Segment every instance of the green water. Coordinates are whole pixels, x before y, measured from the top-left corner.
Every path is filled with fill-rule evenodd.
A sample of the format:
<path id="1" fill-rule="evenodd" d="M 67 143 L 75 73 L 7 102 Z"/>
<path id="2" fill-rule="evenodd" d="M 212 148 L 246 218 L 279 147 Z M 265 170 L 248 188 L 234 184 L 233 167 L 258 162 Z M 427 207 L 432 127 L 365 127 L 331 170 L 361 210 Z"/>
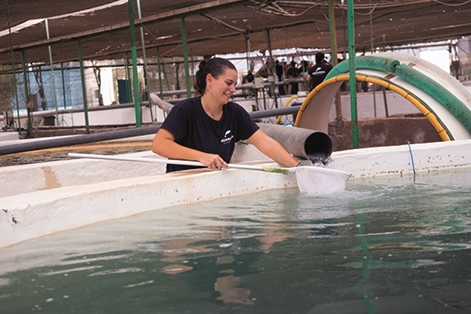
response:
<path id="1" fill-rule="evenodd" d="M 278 190 L 149 212 L 129 218 L 102 223 L 25 242 L 0 250 L 0 313 L 322 313 L 471 313 L 471 169 L 458 169 L 428 174 L 350 180 L 345 192 L 319 197 L 300 195 L 296 189 Z"/>

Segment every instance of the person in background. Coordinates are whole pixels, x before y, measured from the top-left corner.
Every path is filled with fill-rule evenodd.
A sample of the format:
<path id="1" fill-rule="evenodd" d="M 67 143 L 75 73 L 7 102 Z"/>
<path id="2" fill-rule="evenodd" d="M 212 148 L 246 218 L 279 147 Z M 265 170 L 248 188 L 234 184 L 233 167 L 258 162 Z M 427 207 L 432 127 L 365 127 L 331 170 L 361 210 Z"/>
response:
<path id="1" fill-rule="evenodd" d="M 298 91 L 304 91 L 308 90 L 309 92 L 309 85 L 306 80 L 306 76 L 307 78 L 309 68 L 312 66 L 312 63 L 307 60 L 302 60 L 300 64 L 302 65 L 298 68 L 299 77 L 302 78 L 302 81 L 298 83 Z"/>
<path id="2" fill-rule="evenodd" d="M 291 66 L 287 71 L 288 78 L 290 79 L 290 80 L 298 77 L 299 75 L 298 69 L 296 67 L 296 63 L 293 59 L 293 61 L 291 61 Z M 294 82 L 290 84 L 291 89 L 289 93 L 290 94 L 297 94 L 298 92 L 298 83 L 296 82 Z"/>
<path id="3" fill-rule="evenodd" d="M 152 151 L 161 156 L 171 159 L 180 159 L 198 161 L 210 169 L 218 169 L 227 168 L 235 148 L 235 143 L 241 140 L 246 140 L 266 155 L 281 165 L 287 167 L 296 167 L 300 164 L 276 141 L 267 135 L 258 127 L 244 108 L 229 100 L 234 93 L 238 77 L 236 67 L 229 61 L 222 58 L 213 58 L 207 61 L 202 61 L 196 74 L 196 82 L 194 88 L 199 96 L 183 100 L 174 106 L 158 131 L 152 143 Z M 196 168 L 189 166 L 173 165 L 170 160 L 167 166 L 167 172 Z"/>
<path id="4" fill-rule="evenodd" d="M 286 61 L 283 61 L 283 65 L 282 63 L 283 68 L 283 72 L 285 77 L 287 76 L 287 72 L 289 68 L 289 66 Z"/>
<path id="5" fill-rule="evenodd" d="M 284 78 L 284 70 L 283 65 L 280 64 L 279 60 L 276 60 L 275 65 L 275 69 L 278 80 L 278 82 L 283 82 Z M 280 95 L 285 95 L 284 85 L 279 85 L 278 87 Z"/>
<path id="6" fill-rule="evenodd" d="M 325 60 L 325 56 L 323 52 L 318 52 L 315 57 L 316 61 L 316 63 L 313 67 L 309 68 L 306 78 L 307 85 L 311 87 L 310 88 L 309 90 L 311 91 L 317 86 L 321 83 L 322 83 L 328 73 L 332 68 Z"/>

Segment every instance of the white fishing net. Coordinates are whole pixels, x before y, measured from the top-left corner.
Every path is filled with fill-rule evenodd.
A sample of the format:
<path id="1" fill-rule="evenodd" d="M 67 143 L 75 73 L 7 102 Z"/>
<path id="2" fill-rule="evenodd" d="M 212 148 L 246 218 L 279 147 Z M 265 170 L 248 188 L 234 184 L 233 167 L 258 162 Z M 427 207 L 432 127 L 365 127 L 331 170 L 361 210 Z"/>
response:
<path id="1" fill-rule="evenodd" d="M 301 193 L 306 193 L 312 195 L 317 195 L 328 194 L 343 191 L 345 188 L 346 182 L 351 175 L 342 171 L 335 170 L 316 167 L 300 167 L 296 169 L 296 175 L 298 187 Z"/>

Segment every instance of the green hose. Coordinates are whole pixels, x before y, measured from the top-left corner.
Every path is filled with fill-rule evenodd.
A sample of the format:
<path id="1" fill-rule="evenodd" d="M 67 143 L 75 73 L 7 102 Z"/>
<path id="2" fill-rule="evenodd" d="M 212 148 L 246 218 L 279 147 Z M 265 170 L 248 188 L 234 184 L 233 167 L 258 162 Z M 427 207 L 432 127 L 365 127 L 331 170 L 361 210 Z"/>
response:
<path id="1" fill-rule="evenodd" d="M 378 56 L 361 56 L 356 59 L 356 69 L 366 69 L 392 73 L 411 84 L 422 90 L 435 99 L 451 113 L 467 130 L 471 135 L 471 110 L 465 104 L 446 88 L 426 75 L 406 64 L 401 64 L 399 60 Z M 329 72 L 324 81 L 349 72 L 349 67 L 348 62 L 341 62 Z"/>

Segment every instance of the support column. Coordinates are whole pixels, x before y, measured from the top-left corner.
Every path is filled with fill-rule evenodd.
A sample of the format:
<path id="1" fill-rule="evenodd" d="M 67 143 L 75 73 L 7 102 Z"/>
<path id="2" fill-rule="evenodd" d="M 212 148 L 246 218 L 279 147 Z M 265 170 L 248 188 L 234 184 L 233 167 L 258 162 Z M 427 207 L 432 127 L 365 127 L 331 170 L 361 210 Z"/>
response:
<path id="1" fill-rule="evenodd" d="M 373 12 L 372 11 L 370 15 L 369 13 L 370 34 L 370 45 L 371 53 L 373 56 L 374 52 L 373 31 L 373 25 L 372 16 Z M 377 107 L 376 100 L 375 89 L 373 86 L 372 90 L 373 94 L 374 108 L 374 116 L 376 119 L 377 115 Z M 372 1 L 370 0 L 370 2 L 368 3 L 372 4 Z"/>
<path id="2" fill-rule="evenodd" d="M 62 62 L 61 64 L 61 71 L 62 85 L 63 95 L 63 99 L 64 109 L 66 109 L 67 102 L 66 101 L 66 92 L 65 85 L 64 70 L 64 66 Z"/>
<path id="3" fill-rule="evenodd" d="M 45 95 L 43 80 L 42 75 L 42 69 L 39 65 L 36 73 L 34 73 L 36 81 L 37 85 L 38 83 L 39 90 L 40 102 L 41 108 L 43 111 L 48 110 L 47 101 Z"/>
<path id="4" fill-rule="evenodd" d="M 148 82 L 147 60 L 145 42 L 144 31 L 142 26 L 140 26 L 141 43 L 142 47 L 143 56 L 144 64 L 143 68 L 144 78 L 144 85 L 146 98 L 148 102 L 151 121 L 152 123 L 154 120 L 152 106 L 152 102 L 149 89 Z M 137 0 L 138 16 L 139 19 L 143 18 L 142 17 L 140 4 L 140 0 Z M 142 98 L 141 101 L 142 103 Z"/>
<path id="5" fill-rule="evenodd" d="M 353 149 L 359 148 L 358 133 L 357 101 L 356 84 L 356 77 L 355 54 L 355 42 L 354 19 L 354 7 L 353 0 L 347 0 L 347 8 L 348 30 L 349 61 L 350 85 L 350 93 L 351 115 L 352 139 Z"/>
<path id="6" fill-rule="evenodd" d="M 22 134 L 21 133 L 21 125 L 19 107 L 19 103 L 17 86 L 16 71 L 15 61 L 14 54 L 15 53 L 13 49 L 12 38 L 10 19 L 10 15 L 9 4 L 8 0 L 6 2 L 6 3 L 8 22 L 9 35 L 10 45 L 10 50 L 12 62 L 12 69 L 14 81 L 15 91 L 16 107 L 17 111 L 18 127 L 18 133 L 21 139 Z"/>
<path id="7" fill-rule="evenodd" d="M 23 72 L 25 91 L 25 95 L 27 114 L 27 119 L 28 119 L 27 123 L 28 127 L 27 136 L 28 138 L 32 138 L 32 128 L 31 113 L 30 113 L 32 105 L 30 102 L 29 91 L 29 87 L 27 74 L 26 63 L 26 55 L 25 50 L 22 50 L 22 62 Z"/>
<path id="8" fill-rule="evenodd" d="M 336 26 L 335 17 L 334 4 L 334 0 L 329 0 L 328 4 L 329 10 L 329 16 L 330 34 L 332 62 L 332 66 L 335 67 L 338 63 L 337 39 Z M 342 109 L 341 104 L 340 89 L 336 94 L 335 101 L 336 115 L 336 119 L 342 119 Z"/>
<path id="9" fill-rule="evenodd" d="M 52 55 L 52 50 L 51 45 L 48 45 L 48 49 L 50 64 L 51 77 L 52 81 L 52 85 L 54 100 L 54 105 L 56 113 L 56 121 L 57 125 L 59 123 L 58 112 L 57 96 L 56 93 L 55 80 Z M 49 40 L 50 38 L 48 24 L 48 19 L 45 19 L 45 23 L 47 39 Z"/>
<path id="10" fill-rule="evenodd" d="M 125 66 L 126 84 L 126 101 L 127 103 L 131 103 L 133 101 L 131 83 L 130 84 L 131 79 L 131 76 L 129 63 L 129 59 L 127 53 L 125 55 Z"/>
<path id="11" fill-rule="evenodd" d="M 160 98 L 163 99 L 163 84 L 162 80 L 161 63 L 160 50 L 158 46 L 157 49 L 157 60 L 158 66 L 159 84 Z"/>
<path id="12" fill-rule="evenodd" d="M 133 5 L 132 0 L 128 0 L 129 20 L 130 24 L 131 46 L 132 68 L 133 74 L 133 82 L 135 113 L 136 127 L 142 127 L 142 117 L 141 98 L 139 88 L 138 76 L 137 67 L 137 57 L 136 40 L 134 18 L 134 9 Z"/>
<path id="13" fill-rule="evenodd" d="M 21 139 L 22 134 L 21 133 L 21 122 L 19 109 L 19 105 L 18 90 L 17 86 L 16 69 L 14 56 L 14 52 L 15 51 L 11 50 L 12 62 L 12 69 L 13 81 L 15 88 L 15 97 L 17 114 L 18 124 L 18 133 Z"/>
<path id="14" fill-rule="evenodd" d="M 187 46 L 186 29 L 186 25 L 184 17 L 181 17 L 180 21 L 181 23 L 182 43 L 183 48 L 184 64 L 185 76 L 186 90 L 186 94 L 187 98 L 191 98 L 192 94 L 191 93 L 191 89 L 189 77 L 189 72 L 188 51 Z"/>
<path id="15" fill-rule="evenodd" d="M 276 108 L 278 108 L 277 97 L 278 96 L 276 91 L 275 78 L 276 74 L 275 65 L 275 60 L 273 59 L 271 43 L 270 29 L 266 29 L 267 47 L 269 54 L 269 59 L 266 65 L 268 80 L 270 84 L 270 92 L 272 93 L 274 100 Z M 270 76 L 272 77 L 270 80 Z"/>
<path id="16" fill-rule="evenodd" d="M 84 111 L 85 121 L 86 131 L 89 135 L 90 132 L 89 123 L 88 111 L 87 98 L 85 81 L 84 66 L 83 62 L 82 49 L 81 41 L 79 38 L 78 43 L 78 51 L 80 67 L 80 71 L 82 84 L 82 89 L 83 101 Z"/>
<path id="17" fill-rule="evenodd" d="M 246 43 L 246 56 L 247 68 L 248 72 L 252 70 L 250 64 L 250 26 L 246 24 L 248 20 L 244 20 L 245 26 L 245 31 L 244 36 Z"/>

